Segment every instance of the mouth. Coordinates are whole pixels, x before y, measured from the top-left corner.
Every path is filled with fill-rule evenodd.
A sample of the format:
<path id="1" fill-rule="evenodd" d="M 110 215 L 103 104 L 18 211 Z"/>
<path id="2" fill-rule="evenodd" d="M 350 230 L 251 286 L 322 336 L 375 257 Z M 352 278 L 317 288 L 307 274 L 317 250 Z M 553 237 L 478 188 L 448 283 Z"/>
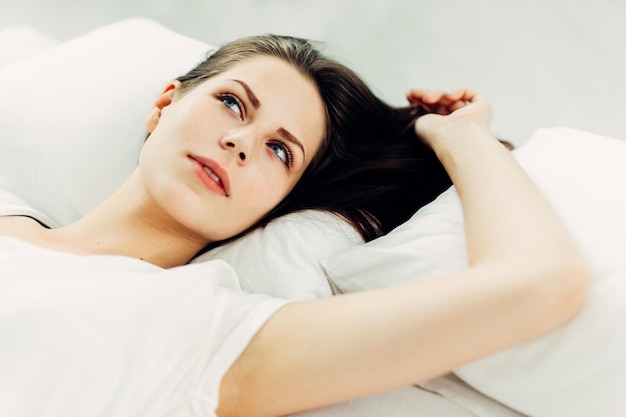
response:
<path id="1" fill-rule="evenodd" d="M 205 187 L 212 191 L 218 192 L 227 197 L 229 196 L 229 181 L 227 172 L 215 161 L 191 155 L 189 155 L 189 158 L 195 166 L 196 173 Z"/>
<path id="2" fill-rule="evenodd" d="M 221 186 L 223 186 L 220 178 L 209 168 L 205 166 L 203 168 L 206 173 L 216 182 Z"/>

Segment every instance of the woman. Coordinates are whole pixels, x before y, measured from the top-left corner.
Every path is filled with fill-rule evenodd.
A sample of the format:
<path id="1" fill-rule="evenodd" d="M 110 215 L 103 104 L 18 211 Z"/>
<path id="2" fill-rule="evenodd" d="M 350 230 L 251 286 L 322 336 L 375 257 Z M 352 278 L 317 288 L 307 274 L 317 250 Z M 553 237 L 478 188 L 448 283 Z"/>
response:
<path id="1" fill-rule="evenodd" d="M 320 209 L 330 211 L 342 216 L 355 227 L 365 240 L 370 240 L 387 232 L 406 220 L 420 207 L 428 203 L 450 186 L 450 180 L 432 151 L 418 140 L 413 129 L 413 120 L 425 110 L 416 106 L 393 108 L 378 98 L 355 73 L 343 65 L 322 55 L 309 41 L 290 37 L 265 36 L 238 40 L 224 46 L 187 74 L 178 78 L 183 92 L 191 89 L 236 63 L 260 54 L 276 57 L 291 64 L 306 78 L 313 81 L 324 105 L 326 124 L 321 147 L 290 194 L 251 228 L 263 225 L 275 218 L 301 209 Z"/>
<path id="2" fill-rule="evenodd" d="M 278 215 L 302 208 L 326 208 L 345 216 L 367 239 L 392 228 L 413 210 L 433 198 L 448 178 L 422 194 L 420 183 L 414 185 L 417 198 L 390 214 L 385 211 L 406 197 L 412 177 L 424 179 L 443 166 L 459 191 L 466 218 L 470 268 L 447 277 L 380 290 L 292 304 L 239 293 L 226 293 L 228 308 L 216 302 L 211 330 L 202 352 L 214 373 L 182 379 L 188 390 L 165 405 L 187 404 L 176 412 L 250 416 L 282 415 L 433 378 L 469 361 L 538 336 L 564 323 L 582 303 L 587 281 L 586 268 L 563 226 L 506 150 L 488 131 L 492 110 L 478 93 L 464 89 L 449 93 L 411 91 L 408 96 L 413 108 L 395 110 L 382 104 L 347 70 L 321 57 L 303 41 L 279 36 L 233 42 L 207 60 L 210 72 L 202 64 L 188 76 L 170 83 L 156 100 L 147 118 L 148 137 L 136 171 L 112 197 L 75 224 L 52 230 L 27 217 L 0 217 L 3 248 L 9 253 L 16 247 L 22 260 L 25 251 L 93 263 L 93 268 L 102 268 L 107 256 L 65 258 L 67 252 L 80 255 L 122 254 L 136 270 L 181 266 L 207 247 L 238 236 Z M 233 328 L 246 326 L 247 334 L 223 346 L 215 334 L 225 334 L 223 321 Z M 414 167 L 406 182 L 389 183 L 409 161 Z M 3 271 L 17 271 L 18 255 L 3 260 Z M 228 273 L 220 263 L 205 265 L 217 278 Z M 417 140 L 406 140 L 416 134 L 434 153 L 425 151 Z M 246 309 L 256 312 L 255 318 L 232 313 Z M 207 377 L 209 384 L 196 382 Z"/>

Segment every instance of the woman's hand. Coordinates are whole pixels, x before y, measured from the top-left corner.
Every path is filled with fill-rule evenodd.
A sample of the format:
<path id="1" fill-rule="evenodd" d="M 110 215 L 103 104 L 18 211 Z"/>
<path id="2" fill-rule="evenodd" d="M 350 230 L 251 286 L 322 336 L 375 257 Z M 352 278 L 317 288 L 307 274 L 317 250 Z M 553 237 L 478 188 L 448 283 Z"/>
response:
<path id="1" fill-rule="evenodd" d="M 471 90 L 459 90 L 449 94 L 414 90 L 407 95 L 411 102 L 434 112 L 418 118 L 415 125 L 417 133 L 434 148 L 453 182 L 463 207 L 469 268 L 432 279 L 413 277 L 403 285 L 289 304 L 273 314 L 222 378 L 218 416 L 255 416 L 284 415 L 416 383 L 439 376 L 486 355 L 542 335 L 564 323 L 582 305 L 589 276 L 583 259 L 571 237 L 549 205 L 512 156 L 488 131 L 492 111 L 484 99 Z"/>
<path id="2" fill-rule="evenodd" d="M 416 119 L 415 128 L 417 135 L 426 143 L 434 149 L 438 148 L 452 139 L 459 136 L 455 133 L 462 133 L 466 128 L 479 126 L 487 130 L 492 118 L 491 105 L 479 94 L 471 89 L 462 88 L 449 93 L 437 90 L 431 91 L 419 89 L 412 89 L 407 95 L 408 101 L 413 105 L 423 107 L 428 113 Z"/>

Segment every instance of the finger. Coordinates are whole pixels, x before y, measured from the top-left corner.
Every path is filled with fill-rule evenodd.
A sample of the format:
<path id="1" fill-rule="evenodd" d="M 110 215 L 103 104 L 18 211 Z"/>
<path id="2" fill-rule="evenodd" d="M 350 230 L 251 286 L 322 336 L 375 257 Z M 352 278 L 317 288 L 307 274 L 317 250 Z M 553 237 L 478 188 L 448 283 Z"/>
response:
<path id="1" fill-rule="evenodd" d="M 414 103 L 413 105 L 418 107 L 419 108 L 423 109 L 425 113 L 438 113 L 438 108 L 436 105 L 432 105 L 423 103 Z"/>
<path id="2" fill-rule="evenodd" d="M 477 91 L 467 88 L 459 88 L 445 95 L 446 99 L 451 102 L 462 101 L 471 102 L 479 95 Z"/>
<path id="3" fill-rule="evenodd" d="M 428 90 L 415 88 L 416 89 L 412 89 L 406 94 L 406 98 L 410 101 L 414 100 L 418 100 L 421 101 L 424 95 L 427 94 Z"/>
<path id="4" fill-rule="evenodd" d="M 467 104 L 467 102 L 459 100 L 453 103 L 449 106 L 450 111 L 453 112 L 462 108 L 466 106 Z"/>
<path id="5" fill-rule="evenodd" d="M 418 95 L 420 96 L 428 92 L 429 91 L 423 88 L 411 88 L 407 93 L 407 95 Z"/>
<path id="6" fill-rule="evenodd" d="M 423 100 L 427 103 L 440 103 L 445 100 L 445 92 L 442 90 L 434 90 L 429 92 L 423 96 Z"/>
<path id="7" fill-rule="evenodd" d="M 477 99 L 480 100 L 484 101 L 484 99 L 477 91 L 470 89 L 465 89 L 462 99 L 468 102 L 473 102 L 477 100 Z"/>
<path id="8" fill-rule="evenodd" d="M 428 103 L 432 104 L 440 101 L 442 97 L 446 94 L 441 90 L 412 89 L 407 95 L 407 99 L 410 101 L 417 101 L 423 103 Z"/>
<path id="9" fill-rule="evenodd" d="M 442 90 L 413 89 L 408 92 L 406 96 L 408 101 L 414 105 L 419 105 L 423 107 L 428 111 L 440 114 L 446 114 L 463 107 L 468 103 L 477 99 L 478 95 L 476 91 L 466 88 L 459 88 L 451 92 L 447 93 Z"/>
<path id="10" fill-rule="evenodd" d="M 451 101 L 451 102 L 455 102 L 461 100 L 464 96 L 467 90 L 468 89 L 463 88 L 459 88 L 447 94 L 446 95 L 447 99 Z"/>
<path id="11" fill-rule="evenodd" d="M 461 88 L 463 89 L 458 89 L 451 93 L 447 95 L 448 99 L 452 101 L 448 105 L 451 112 L 460 109 L 468 104 L 477 102 L 482 101 L 487 101 L 479 93 L 474 90 L 466 88 Z"/>
<path id="12" fill-rule="evenodd" d="M 407 96 L 407 100 L 408 100 L 410 104 L 415 105 L 423 105 L 424 103 L 422 99 L 421 98 L 411 97 Z"/>
<path id="13" fill-rule="evenodd" d="M 419 92 L 415 92 L 407 94 L 407 99 L 412 107 L 420 108 L 427 113 L 432 113 L 436 110 L 434 108 L 436 104 L 428 103 L 423 99 L 423 95 L 427 93 L 427 90 L 420 90 Z"/>
<path id="14" fill-rule="evenodd" d="M 436 106 L 433 112 L 440 115 L 447 115 L 451 113 L 451 111 L 447 105 L 440 105 Z"/>

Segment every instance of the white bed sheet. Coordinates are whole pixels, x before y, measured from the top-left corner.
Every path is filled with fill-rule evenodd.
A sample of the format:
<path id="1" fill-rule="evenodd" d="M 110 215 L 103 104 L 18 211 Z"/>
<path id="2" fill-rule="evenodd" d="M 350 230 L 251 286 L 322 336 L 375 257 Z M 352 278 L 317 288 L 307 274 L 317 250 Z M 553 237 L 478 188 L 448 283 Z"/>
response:
<path id="1" fill-rule="evenodd" d="M 503 406 L 474 390 L 453 376 L 449 375 L 421 385 L 421 387 L 407 387 L 319 409 L 297 414 L 302 417 L 419 417 L 520 417 L 521 415 Z M 58 41 L 34 28 L 25 26 L 3 28 L 0 32 L 0 67 L 42 52 L 55 45 Z"/>

